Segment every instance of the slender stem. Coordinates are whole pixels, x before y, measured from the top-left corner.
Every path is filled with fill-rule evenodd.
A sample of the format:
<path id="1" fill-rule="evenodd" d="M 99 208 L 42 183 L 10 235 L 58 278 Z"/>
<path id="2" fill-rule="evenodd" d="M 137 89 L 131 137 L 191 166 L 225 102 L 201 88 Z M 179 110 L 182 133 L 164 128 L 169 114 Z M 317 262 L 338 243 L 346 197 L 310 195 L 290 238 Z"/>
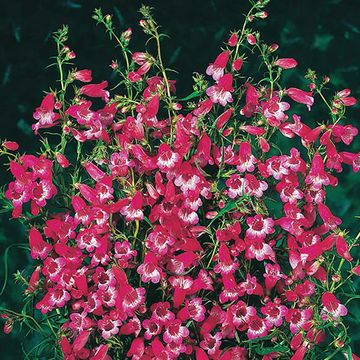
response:
<path id="1" fill-rule="evenodd" d="M 62 62 L 60 52 L 61 52 L 60 48 L 60 44 L 58 40 L 57 42 L 57 53 L 58 51 L 57 59 L 57 63 L 60 76 L 60 82 L 62 91 L 64 92 L 65 90 L 64 78 L 62 66 Z M 64 99 L 64 95 L 63 93 L 63 97 Z"/>
<path id="2" fill-rule="evenodd" d="M 323 95 L 321 91 L 317 89 L 317 92 L 320 96 L 326 105 L 329 109 L 331 113 L 332 114 L 333 114 L 332 112 L 332 108 L 326 99 Z"/>
<path id="3" fill-rule="evenodd" d="M 167 76 L 163 63 L 161 51 L 160 38 L 159 34 L 156 27 L 154 27 L 154 37 L 156 41 L 157 47 L 157 51 L 159 66 L 161 72 L 165 83 L 166 93 L 168 100 L 168 113 L 170 124 L 170 144 L 172 144 L 174 135 L 173 123 L 170 111 L 170 108 L 174 115 L 173 108 L 173 106 L 170 89 L 170 85 Z"/>
<path id="4" fill-rule="evenodd" d="M 249 21 L 249 18 L 254 9 L 257 7 L 257 4 L 254 4 L 249 11 L 246 16 L 241 30 L 240 37 L 237 43 L 235 51 L 235 57 L 234 57 L 236 60 L 240 46 L 242 43 L 246 27 Z"/>
<path id="5" fill-rule="evenodd" d="M 215 244 L 214 247 L 214 248 L 209 261 L 207 265 L 207 267 L 208 269 L 210 265 L 217 250 L 219 243 L 219 242 L 217 239 Z"/>

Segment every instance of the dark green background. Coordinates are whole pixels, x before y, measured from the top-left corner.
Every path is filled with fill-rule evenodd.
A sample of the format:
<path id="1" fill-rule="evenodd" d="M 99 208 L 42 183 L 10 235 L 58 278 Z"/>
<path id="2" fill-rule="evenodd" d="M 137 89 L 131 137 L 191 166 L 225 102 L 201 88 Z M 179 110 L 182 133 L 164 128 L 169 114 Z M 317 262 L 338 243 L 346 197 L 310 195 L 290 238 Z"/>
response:
<path id="1" fill-rule="evenodd" d="M 176 77 L 179 98 L 191 93 L 192 71 L 204 72 L 208 63 L 213 60 L 230 30 L 238 29 L 242 23 L 242 15 L 248 8 L 247 0 L 169 0 L 147 1 L 127 0 L 109 1 L 61 0 L 17 1 L 0 1 L 0 103 L 0 121 L 1 137 L 19 141 L 22 151 L 33 150 L 35 137 L 31 134 L 32 110 L 40 104 L 43 90 L 55 85 L 57 75 L 54 68 L 45 69 L 55 52 L 54 44 L 51 40 L 51 33 L 63 24 L 70 25 L 70 46 L 76 52 L 78 68 L 90 68 L 94 70 L 94 80 L 111 79 L 112 73 L 109 65 L 112 59 L 120 59 L 118 51 L 108 39 L 102 28 L 96 26 L 90 15 L 95 7 L 102 7 L 105 13 L 113 13 L 115 23 L 121 30 L 131 26 L 134 30 L 133 50 L 142 51 L 144 38 L 137 26 L 139 15 L 137 11 L 142 3 L 154 6 L 156 19 L 170 37 L 163 46 L 165 62 L 182 75 Z M 359 67 L 360 61 L 360 0 L 273 0 L 268 7 L 269 18 L 258 25 L 262 35 L 269 43 L 276 42 L 280 44 L 279 57 L 295 57 L 299 63 L 299 72 L 294 72 L 290 79 L 297 85 L 301 84 L 301 76 L 310 67 L 322 75 L 329 75 L 337 89 L 351 88 L 355 96 L 360 97 Z M 340 176 L 340 186 L 332 191 L 331 207 L 337 215 L 344 219 L 344 226 L 350 229 L 353 235 L 360 229 L 359 223 L 354 217 L 360 214 L 360 207 L 357 200 L 360 177 L 347 170 Z M 4 253 L 6 247 L 15 242 L 23 242 L 22 229 L 16 221 L 8 222 L 6 213 L 0 217 L 0 254 Z M 9 336 L 0 335 L 1 359 L 23 359 L 19 339 L 15 333 Z M 4 305 L 21 308 L 21 289 L 11 281 L 5 294 L 0 301 Z M 29 257 L 20 250 L 13 249 L 10 253 L 9 269 L 12 274 L 17 268 L 25 268 L 29 263 Z M 325 113 L 312 112 L 302 117 L 305 122 L 313 126 L 324 119 Z M 359 118 L 359 105 L 349 111 L 348 122 L 357 125 Z M 353 322 L 354 347 L 359 340 L 358 329 Z M 353 304 L 349 320 L 354 319 L 360 307 Z M 4 183 L 8 175 L 1 169 L 0 184 Z M 359 151 L 359 142 L 352 146 L 353 151 Z M 26 346 L 29 339 L 21 338 Z M 1 268 L 1 285 L 3 280 L 3 272 Z"/>

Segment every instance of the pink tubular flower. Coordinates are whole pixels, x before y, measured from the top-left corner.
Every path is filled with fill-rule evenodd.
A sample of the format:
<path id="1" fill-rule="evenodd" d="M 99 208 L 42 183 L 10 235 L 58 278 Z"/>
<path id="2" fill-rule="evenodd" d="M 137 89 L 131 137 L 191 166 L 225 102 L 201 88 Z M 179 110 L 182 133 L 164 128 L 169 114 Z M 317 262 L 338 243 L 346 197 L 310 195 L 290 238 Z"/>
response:
<path id="1" fill-rule="evenodd" d="M 202 322 L 205 318 L 205 314 L 206 310 L 204 306 L 202 304 L 202 299 L 200 298 L 194 298 L 191 300 L 186 299 L 185 306 L 186 307 L 182 308 L 178 313 L 177 316 L 181 321 L 185 321 L 189 319 L 195 320 L 197 322 Z"/>
<path id="2" fill-rule="evenodd" d="M 177 153 L 172 151 L 168 144 L 161 144 L 158 150 L 157 161 L 157 165 L 161 171 L 167 171 L 173 169 L 178 166 L 180 165 L 182 160 L 180 155 Z"/>
<path id="3" fill-rule="evenodd" d="M 151 316 L 155 321 L 160 323 L 163 324 L 170 322 L 175 319 L 175 314 L 169 310 L 170 306 L 170 302 L 159 302 L 155 303 L 151 306 L 152 316 Z"/>
<path id="4" fill-rule="evenodd" d="M 360 153 L 355 154 L 357 153 L 344 152 L 340 152 L 339 154 L 341 158 L 344 163 L 352 166 L 354 172 L 358 172 L 360 168 Z"/>
<path id="5" fill-rule="evenodd" d="M 108 81 L 104 81 L 102 82 L 97 84 L 93 84 L 85 85 L 79 89 L 81 94 L 91 97 L 98 97 L 102 98 L 105 102 L 109 102 L 109 92 L 105 89 L 108 85 Z"/>
<path id="6" fill-rule="evenodd" d="M 190 290 L 194 282 L 189 276 L 179 276 L 175 277 L 171 277 L 168 279 L 170 283 L 174 289 L 173 301 L 174 305 L 175 308 L 179 307 L 183 302 L 187 294 Z"/>
<path id="7" fill-rule="evenodd" d="M 162 272 L 158 266 L 158 261 L 156 257 L 152 252 L 148 252 L 145 256 L 142 264 L 138 267 L 137 272 L 137 273 L 141 275 L 141 280 L 146 283 L 150 281 L 153 283 L 159 283 L 163 275 Z"/>
<path id="8" fill-rule="evenodd" d="M 39 284 L 40 277 L 41 271 L 41 266 L 37 266 L 33 272 L 28 282 L 28 286 L 25 291 L 26 295 L 28 293 L 32 293 L 38 288 Z"/>
<path id="9" fill-rule="evenodd" d="M 270 289 L 274 287 L 276 285 L 277 281 L 281 279 L 282 278 L 286 278 L 287 276 L 283 274 L 281 274 L 280 270 L 280 266 L 277 264 L 266 264 L 265 267 L 265 272 L 263 276 L 265 277 L 265 285 L 266 289 Z"/>
<path id="10" fill-rule="evenodd" d="M 246 171 L 253 172 L 255 168 L 255 164 L 257 163 L 257 159 L 252 155 L 251 146 L 249 142 L 245 141 L 240 144 L 238 152 L 237 165 L 237 170 L 242 173 Z"/>
<path id="11" fill-rule="evenodd" d="M 275 66 L 276 65 L 284 69 L 290 69 L 296 67 L 298 64 L 296 60 L 292 58 L 280 58 L 275 62 Z"/>
<path id="12" fill-rule="evenodd" d="M 323 309 L 321 315 L 324 320 L 326 320 L 327 316 L 328 315 L 329 315 L 336 320 L 340 317 L 342 316 L 346 316 L 348 311 L 346 307 L 340 303 L 340 302 L 335 296 L 335 295 L 329 292 L 325 292 L 322 296 L 322 304 L 324 308 Z"/>
<path id="13" fill-rule="evenodd" d="M 277 303 L 271 302 L 267 302 L 264 307 L 261 307 L 261 312 L 265 317 L 265 319 L 266 323 L 270 325 L 270 328 L 273 325 L 277 327 L 281 326 L 284 317 L 287 313 L 288 310 L 286 306 L 282 305 L 280 305 Z"/>
<path id="14" fill-rule="evenodd" d="M 38 130 L 42 128 L 49 128 L 55 126 L 57 122 L 61 117 L 60 115 L 54 112 L 55 99 L 54 94 L 50 93 L 42 100 L 41 106 L 37 108 L 33 114 L 33 118 L 38 121 L 37 123 L 32 125 L 32 128 L 35 134 L 38 134 Z"/>
<path id="15" fill-rule="evenodd" d="M 52 249 L 51 245 L 44 241 L 39 231 L 35 228 L 31 228 L 29 234 L 29 242 L 31 253 L 31 257 L 34 259 L 39 259 L 44 260 Z"/>
<path id="16" fill-rule="evenodd" d="M 227 246 L 223 241 L 220 245 L 219 252 L 219 263 L 214 267 L 214 271 L 215 273 L 219 273 L 222 275 L 226 275 L 234 273 L 234 271 L 238 268 L 239 264 L 235 261 L 233 259 L 230 254 L 229 250 Z"/>
<path id="17" fill-rule="evenodd" d="M 286 321 L 290 324 L 290 331 L 293 333 L 297 333 L 302 329 L 307 330 L 309 329 L 311 325 L 311 321 L 310 320 L 312 319 L 313 313 L 312 309 L 308 309 L 300 310 L 295 308 L 293 309 L 289 309 L 286 315 L 285 316 Z"/>
<path id="18" fill-rule="evenodd" d="M 341 224 L 342 222 L 340 218 L 334 216 L 331 212 L 329 208 L 325 205 L 321 203 L 319 203 L 318 206 L 318 211 L 321 218 L 326 226 L 333 230 L 337 228 L 337 226 Z"/>
<path id="19" fill-rule="evenodd" d="M 347 243 L 343 237 L 339 235 L 336 235 L 335 238 L 336 250 L 339 256 L 350 262 L 353 260 L 353 259 L 350 254 Z"/>
<path id="20" fill-rule="evenodd" d="M 267 236 L 266 235 L 274 233 L 274 220 L 271 218 L 266 218 L 264 219 L 262 215 L 255 215 L 255 217 L 248 217 L 246 221 L 249 227 L 246 231 L 246 236 L 250 239 L 255 239 L 253 240 L 259 239 L 263 239 Z"/>
<path id="21" fill-rule="evenodd" d="M 357 102 L 356 98 L 352 97 L 349 96 L 351 92 L 350 89 L 344 89 L 336 94 L 333 104 L 336 108 L 339 107 L 341 106 L 339 105 L 348 106 L 352 106 L 356 104 Z"/>
<path id="22" fill-rule="evenodd" d="M 250 339 L 253 339 L 266 336 L 268 332 L 268 328 L 264 320 L 256 315 L 250 317 L 248 323 L 247 337 Z"/>
<path id="23" fill-rule="evenodd" d="M 233 79 L 232 74 L 224 74 L 219 80 L 217 84 L 207 88 L 206 93 L 210 98 L 212 102 L 212 103 L 216 104 L 218 103 L 222 105 L 222 106 L 226 106 L 227 103 L 232 103 L 233 99 L 231 94 L 234 90 L 232 86 Z"/>
<path id="24" fill-rule="evenodd" d="M 246 274 L 246 281 L 240 283 L 238 287 L 240 296 L 243 296 L 245 293 L 249 295 L 256 295 L 260 296 L 263 295 L 263 291 L 262 287 L 257 281 L 256 277 L 254 275 L 253 278 L 250 274 Z"/>
<path id="25" fill-rule="evenodd" d="M 79 332 L 89 329 L 92 325 L 92 320 L 88 317 L 86 312 L 81 312 L 83 313 L 71 313 L 69 317 L 71 321 L 70 320 L 69 327 L 73 330 L 75 330 Z"/>
<path id="26" fill-rule="evenodd" d="M 203 348 L 208 354 L 212 356 L 218 351 L 221 344 L 221 342 L 222 336 L 220 332 L 218 332 L 214 335 L 210 335 L 212 334 L 207 333 L 203 335 L 203 339 L 200 343 L 201 348 Z"/>
<path id="27" fill-rule="evenodd" d="M 155 253 L 156 253 L 160 255 L 165 255 L 168 251 L 169 247 L 173 245 L 175 243 L 175 239 L 168 233 L 166 229 L 160 226 L 156 226 L 153 231 L 149 234 L 147 239 L 145 243 L 145 246 Z"/>
<path id="28" fill-rule="evenodd" d="M 145 319 L 142 324 L 143 328 L 147 330 L 145 331 L 144 335 L 145 340 L 149 340 L 154 337 L 160 333 L 162 329 L 162 325 L 157 321 L 156 320 L 151 318 L 152 319 Z"/>
<path id="29" fill-rule="evenodd" d="M 229 57 L 229 51 L 225 51 L 218 55 L 215 61 L 209 65 L 206 71 L 206 75 L 212 76 L 215 81 L 219 81 L 220 79 L 224 74 L 224 70 L 226 67 Z"/>
<path id="30" fill-rule="evenodd" d="M 232 199 L 241 196 L 245 193 L 245 183 L 243 178 L 236 174 L 234 174 L 230 176 L 230 177 L 226 182 L 226 186 L 228 186 L 228 196 Z"/>
<path id="31" fill-rule="evenodd" d="M 142 196 L 141 192 L 137 191 L 134 196 L 130 202 L 130 204 L 125 206 L 120 209 L 120 213 L 125 216 L 126 221 L 142 220 L 144 215 L 143 216 L 142 205 Z"/>
<path id="32" fill-rule="evenodd" d="M 247 89 L 246 94 L 246 102 L 245 106 L 241 109 L 240 113 L 246 117 L 249 118 L 257 111 L 259 100 L 259 96 L 258 92 L 255 87 L 248 83 L 245 84 L 245 85 Z"/>
<path id="33" fill-rule="evenodd" d="M 75 79 L 85 83 L 93 81 L 92 80 L 92 71 L 88 69 L 84 69 L 84 70 L 75 71 L 74 76 Z"/>
<path id="34" fill-rule="evenodd" d="M 216 128 L 220 130 L 228 121 L 231 117 L 233 112 L 233 109 L 229 108 L 219 116 L 216 120 Z"/>
<path id="35" fill-rule="evenodd" d="M 254 258 L 259 261 L 263 261 L 265 259 L 269 259 L 275 261 L 275 253 L 270 245 L 266 243 L 261 239 L 252 239 L 246 238 L 245 240 L 246 248 L 245 257 L 248 259 L 254 259 Z"/>
<path id="36" fill-rule="evenodd" d="M 69 301 L 71 297 L 69 293 L 65 290 L 59 286 L 55 286 L 55 287 L 49 289 L 47 294 L 46 294 L 45 298 L 50 306 L 55 307 L 61 308 L 65 305 L 67 301 Z"/>
<path id="37" fill-rule="evenodd" d="M 302 90 L 295 88 L 290 88 L 286 90 L 286 94 L 293 100 L 299 103 L 307 105 L 308 109 L 310 110 L 312 105 L 314 104 L 314 99 L 311 92 L 306 92 Z"/>
<path id="38" fill-rule="evenodd" d="M 176 344 L 181 344 L 184 338 L 187 338 L 189 335 L 189 331 L 187 327 L 181 325 L 181 321 L 178 319 L 176 319 L 166 325 L 165 327 L 165 331 L 163 334 L 163 339 L 166 344 L 173 342 Z"/>
<path id="39" fill-rule="evenodd" d="M 269 125 L 274 126 L 280 126 L 281 123 L 285 121 L 289 117 L 283 112 L 290 108 L 290 105 L 286 102 L 282 102 L 275 96 L 265 102 L 262 102 L 262 105 L 263 113 Z"/>
<path id="40" fill-rule="evenodd" d="M 322 157 L 319 153 L 315 153 L 311 164 L 311 168 L 309 174 L 306 176 L 305 181 L 307 184 L 311 185 L 311 188 L 316 191 L 321 189 L 323 187 L 321 186 L 326 186 L 330 184 L 331 183 L 331 179 L 329 175 L 324 171 L 324 163 Z"/>
<path id="41" fill-rule="evenodd" d="M 98 321 L 98 327 L 102 332 L 102 336 L 105 340 L 110 338 L 110 337 L 115 335 L 118 334 L 119 330 L 119 326 L 121 325 L 121 321 L 119 320 L 112 319 L 110 316 L 106 315 L 103 318 Z"/>

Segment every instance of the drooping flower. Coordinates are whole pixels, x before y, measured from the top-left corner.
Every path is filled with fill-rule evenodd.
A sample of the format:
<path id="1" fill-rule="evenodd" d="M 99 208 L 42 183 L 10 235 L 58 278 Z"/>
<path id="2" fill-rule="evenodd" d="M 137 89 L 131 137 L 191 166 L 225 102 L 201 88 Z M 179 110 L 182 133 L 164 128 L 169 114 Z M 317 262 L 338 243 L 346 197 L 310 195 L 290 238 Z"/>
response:
<path id="1" fill-rule="evenodd" d="M 212 102 L 212 103 L 216 104 L 218 103 L 223 106 L 226 106 L 227 103 L 232 103 L 233 99 L 231 94 L 234 90 L 232 86 L 233 79 L 232 74 L 224 74 L 219 80 L 217 84 L 207 88 L 206 93 L 210 98 Z"/>
<path id="2" fill-rule="evenodd" d="M 225 51 L 220 54 L 217 57 L 214 62 L 209 65 L 206 71 L 207 75 L 212 76 L 215 81 L 219 81 L 220 79 L 224 74 L 224 70 L 226 67 L 229 57 L 229 51 Z"/>
<path id="3" fill-rule="evenodd" d="M 314 99 L 311 92 L 307 92 L 303 90 L 296 88 L 290 88 L 286 90 L 286 94 L 293 100 L 299 103 L 307 105 L 309 111 L 311 107 L 314 103 Z"/>
<path id="4" fill-rule="evenodd" d="M 298 64 L 296 60 L 292 58 L 280 58 L 275 62 L 275 66 L 276 65 L 284 69 L 290 69 L 296 67 Z"/>
<path id="5" fill-rule="evenodd" d="M 342 316 L 346 316 L 348 311 L 346 307 L 342 304 L 340 302 L 335 296 L 335 295 L 329 292 L 325 292 L 322 296 L 322 303 L 323 307 L 322 314 L 322 318 L 326 320 L 327 316 L 329 315 L 336 320 L 340 317 Z"/>
<path id="6" fill-rule="evenodd" d="M 41 103 L 40 107 L 37 108 L 33 114 L 33 118 L 38 121 L 37 123 L 32 125 L 32 128 L 35 134 L 38 134 L 38 130 L 44 128 L 49 128 L 55 126 L 60 118 L 61 118 L 60 114 L 54 112 L 55 98 L 53 93 L 48 93 L 44 98 Z"/>

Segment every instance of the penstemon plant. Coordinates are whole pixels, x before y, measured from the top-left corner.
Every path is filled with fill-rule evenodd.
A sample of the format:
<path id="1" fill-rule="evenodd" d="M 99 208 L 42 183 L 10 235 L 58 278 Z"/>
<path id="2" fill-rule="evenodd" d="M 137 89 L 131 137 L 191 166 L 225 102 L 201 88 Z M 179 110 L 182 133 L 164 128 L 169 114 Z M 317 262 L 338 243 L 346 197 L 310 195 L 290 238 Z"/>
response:
<path id="1" fill-rule="evenodd" d="M 75 52 L 68 47 L 68 29 L 66 25 L 53 34 L 57 51 L 53 65 L 58 69 L 59 81 L 46 95 L 34 113 L 33 132 L 39 136 L 41 151 L 37 154 L 19 154 L 16 142 L 2 141 L 0 154 L 8 158 L 10 171 L 14 178 L 4 190 L 3 205 L 27 228 L 30 255 L 34 260 L 33 274 L 28 278 L 18 271 L 14 277 L 24 284 L 24 306 L 21 312 L 0 308 L 6 334 L 18 325 L 39 341 L 25 358 L 68 359 L 198 359 L 305 359 L 359 358 L 352 353 L 346 322 L 347 304 L 358 297 L 351 278 L 360 275 L 359 261 L 352 259 L 351 252 L 358 239 L 340 227 L 342 222 L 326 205 L 327 189 L 338 185 L 336 174 L 349 164 L 356 173 L 360 166 L 360 155 L 345 150 L 358 132 L 345 118 L 346 108 L 357 103 L 348 89 L 333 92 L 328 76 L 319 80 L 314 70 L 307 71 L 308 90 L 283 85 L 283 73 L 297 67 L 296 59 L 276 57 L 277 44 L 266 44 L 251 24 L 268 16 L 264 8 L 270 0 L 250 1 L 251 7 L 240 30 L 232 32 L 217 57 L 206 69 L 206 75 L 194 74 L 193 92 L 183 99 L 177 99 L 173 73 L 164 63 L 161 52 L 162 35 L 149 7 L 142 6 L 140 25 L 147 37 L 148 51 L 133 53 L 130 48 L 132 29 L 117 33 L 111 17 L 96 8 L 93 18 L 117 45 L 123 61 L 113 61 L 111 67 L 119 80 L 110 93 L 107 81 L 92 83 L 92 70 L 74 68 Z M 313 129 L 307 123 L 316 102 L 323 113 L 323 122 Z"/>

